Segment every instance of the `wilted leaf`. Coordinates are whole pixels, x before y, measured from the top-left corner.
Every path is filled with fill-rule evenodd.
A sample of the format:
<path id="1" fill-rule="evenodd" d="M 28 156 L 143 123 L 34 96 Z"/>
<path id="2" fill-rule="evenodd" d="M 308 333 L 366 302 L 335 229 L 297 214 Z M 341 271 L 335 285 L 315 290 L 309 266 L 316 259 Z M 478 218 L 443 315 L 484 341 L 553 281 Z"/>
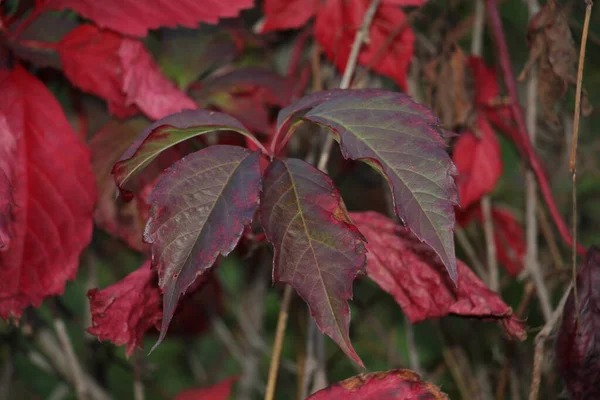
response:
<path id="1" fill-rule="evenodd" d="M 174 400 L 227 400 L 230 396 L 233 384 L 239 379 L 236 375 L 225 379 L 219 383 L 207 388 L 189 389 L 179 393 Z"/>
<path id="2" fill-rule="evenodd" d="M 458 170 L 459 174 L 456 178 L 461 208 L 465 209 L 480 200 L 483 195 L 491 193 L 495 187 L 502 173 L 502 164 L 500 147 L 496 137 L 490 125 L 483 115 L 479 113 L 473 127 L 477 130 L 476 134 L 470 131 L 463 132 L 455 144 L 452 158 Z"/>
<path id="3" fill-rule="evenodd" d="M 164 151 L 190 138 L 211 132 L 226 131 L 234 131 L 246 136 L 252 136 L 240 122 L 228 115 L 212 111 L 201 110 L 185 111 L 171 115 L 155 122 L 149 126 L 139 135 L 137 140 L 132 144 L 122 156 L 119 162 L 114 166 L 113 171 L 117 184 L 127 197 L 132 188 L 129 182 Z"/>
<path id="4" fill-rule="evenodd" d="M 453 208 L 457 201 L 456 187 L 453 179 L 456 169 L 444 148 L 445 144 L 440 134 L 439 121 L 429 109 L 414 102 L 404 94 L 372 89 L 356 90 L 336 90 L 309 95 L 283 110 L 278 117 L 278 130 L 293 116 L 307 111 L 300 119 L 315 123 L 328 129 L 340 144 L 342 155 L 346 158 L 364 161 L 378 171 L 387 179 L 393 194 L 395 212 L 418 237 L 433 248 L 446 266 L 452 279 L 456 280 L 456 266 L 453 231 L 455 221 Z"/>
<path id="5" fill-rule="evenodd" d="M 141 41 L 123 36 L 113 32 L 101 30 L 94 25 L 82 25 L 73 30 L 58 43 L 57 49 L 60 55 L 64 73 L 73 84 L 85 91 L 103 98 L 108 102 L 110 112 L 122 118 L 135 114 L 139 109 L 152 119 L 158 119 L 182 110 L 196 108 L 195 102 L 164 77 Z"/>
<path id="6" fill-rule="evenodd" d="M 427 400 L 448 400 L 447 395 L 440 391 L 439 388 L 432 384 L 421 380 L 420 376 L 412 371 L 408 370 L 391 370 L 384 372 L 377 372 L 358 375 L 337 383 L 319 391 L 310 396 L 307 400 Z"/>
<path id="7" fill-rule="evenodd" d="M 0 121 L 5 121 L 4 128 L 10 128 L 0 133 L 2 148 L 8 151 L 15 145 L 15 159 L 6 159 L 12 166 L 13 207 L 12 238 L 8 250 L 0 253 L 0 317 L 5 319 L 10 316 L 19 317 L 26 306 L 39 306 L 45 297 L 63 293 L 66 281 L 75 277 L 81 252 L 90 243 L 92 232 L 92 216 L 96 196 L 93 173 L 91 169 L 89 151 L 72 130 L 59 104 L 44 84 L 21 67 L 17 65 L 12 71 L 0 69 Z"/>
<path id="8" fill-rule="evenodd" d="M 513 314 L 511 308 L 504 303 L 498 294 L 488 289 L 466 265 L 459 260 L 457 286 L 453 285 L 436 255 L 407 231 L 388 218 L 376 212 L 351 213 L 351 217 L 368 241 L 367 248 L 367 275 L 372 279 L 385 291 L 391 294 L 413 324 L 427 319 L 437 318 L 450 314 L 468 317 L 499 320 L 507 335 L 523 340 L 526 336 L 523 325 Z"/>
<path id="9" fill-rule="evenodd" d="M 96 336 L 101 340 L 108 340 L 119 346 L 126 345 L 127 356 L 131 356 L 136 348 L 141 348 L 143 336 L 146 331 L 153 327 L 159 328 L 162 316 L 160 292 L 156 284 L 156 274 L 151 268 L 151 263 L 149 259 L 138 269 L 127 276 L 122 280 L 102 290 L 94 289 L 89 290 L 88 294 L 92 319 L 92 327 L 86 329 L 89 333 Z"/>
<path id="10" fill-rule="evenodd" d="M 331 337 L 350 358 L 363 365 L 353 348 L 349 338 L 350 309 L 346 301 L 352 297 L 352 282 L 364 266 L 365 260 L 362 236 L 349 219 L 342 199 L 330 178 L 304 161 L 293 159 L 277 159 L 270 164 L 265 173 L 264 190 L 261 198 L 260 219 L 268 240 L 273 244 L 275 253 L 274 258 L 273 281 L 287 283 L 293 286 L 308 305 L 311 313 L 321 331 Z"/>
<path id="11" fill-rule="evenodd" d="M 570 293 L 563 311 L 563 319 L 558 334 L 556 345 L 556 355 L 558 370 L 565 382 L 568 390 L 573 400 L 588 400 L 600 398 L 600 248 L 593 246 L 588 251 L 585 262 L 581 266 L 577 275 L 577 295 L 579 310 L 575 308 L 574 293 Z"/>
<path id="12" fill-rule="evenodd" d="M 167 170 L 154 187 L 147 201 L 152 205 L 151 216 L 146 226 L 144 237 L 145 241 L 152 244 L 152 262 L 159 272 L 159 285 L 163 292 L 163 319 L 158 344 L 164 338 L 178 301 L 197 277 L 210 269 L 219 255 L 228 255 L 238 243 L 245 226 L 250 223 L 258 207 L 261 178 L 259 164 L 260 153 L 234 146 L 211 146 L 183 158 Z"/>
<path id="13" fill-rule="evenodd" d="M 236 17 L 241 10 L 251 8 L 255 0 L 233 0 L 225 2 L 220 0 L 204 0 L 200 2 L 193 0 L 146 0 L 142 2 L 134 0 L 104 0 L 100 2 L 92 0 L 42 0 L 41 2 L 46 9 L 55 10 L 72 9 L 84 17 L 93 21 L 101 27 L 110 29 L 128 35 L 142 37 L 146 36 L 149 29 L 156 29 L 160 27 L 175 27 L 179 25 L 191 28 L 197 27 L 200 22 L 216 24 L 220 18 L 227 18 Z"/>

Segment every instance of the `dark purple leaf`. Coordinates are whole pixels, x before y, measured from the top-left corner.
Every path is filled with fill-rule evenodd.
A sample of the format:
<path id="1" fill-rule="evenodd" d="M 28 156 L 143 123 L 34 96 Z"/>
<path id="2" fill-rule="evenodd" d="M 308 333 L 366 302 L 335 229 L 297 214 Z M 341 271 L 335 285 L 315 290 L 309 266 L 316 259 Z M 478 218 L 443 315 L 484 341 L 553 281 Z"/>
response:
<path id="1" fill-rule="evenodd" d="M 273 244 L 275 253 L 273 276 L 274 282 L 284 282 L 293 286 L 308 305 L 311 313 L 320 329 L 334 340 L 348 356 L 361 365 L 361 361 L 352 346 L 349 337 L 350 310 L 347 302 L 352 296 L 352 282 L 365 265 L 365 249 L 362 236 L 350 221 L 344 203 L 330 178 L 304 161 L 293 159 L 277 159 L 266 169 L 260 216 L 267 238 Z"/>
<path id="2" fill-rule="evenodd" d="M 577 290 L 579 310 L 579 327 L 577 320 L 577 310 L 575 306 L 574 295 L 571 291 L 564 308 L 562 323 L 559 330 L 556 346 L 556 355 L 559 373 L 562 377 L 573 400 L 591 400 L 600 398 L 600 248 L 593 246 L 588 251 L 585 263 L 581 266 L 577 276 Z"/>
<path id="3" fill-rule="evenodd" d="M 239 241 L 245 226 L 250 223 L 258 207 L 261 179 L 259 163 L 260 154 L 240 147 L 219 145 L 204 149 L 183 158 L 167 170 L 157 183 L 147 200 L 151 206 L 151 215 L 145 230 L 144 237 L 147 242 L 152 244 L 152 262 L 159 272 L 159 285 L 163 291 L 163 318 L 160 337 L 155 347 L 164 337 L 180 296 L 184 293 L 197 277 L 210 269 L 220 254 L 228 255 Z"/>
<path id="4" fill-rule="evenodd" d="M 309 95 L 295 104 L 283 110 L 278 120 L 278 129 L 284 127 L 290 119 L 305 112 L 301 120 L 313 122 L 330 130 L 340 144 L 344 158 L 364 161 L 384 176 L 390 185 L 394 200 L 395 212 L 418 238 L 432 247 L 444 263 L 453 281 L 457 279 L 453 234 L 455 220 L 454 207 L 457 203 L 457 192 L 453 177 L 457 171 L 445 149 L 445 144 L 442 138 L 438 120 L 429 109 L 414 102 L 404 94 L 375 89 L 336 90 Z"/>
<path id="5" fill-rule="evenodd" d="M 120 160 L 113 168 L 113 173 L 118 186 L 127 196 L 132 187 L 127 183 L 164 151 L 190 138 L 211 132 L 222 131 L 234 131 L 246 136 L 253 137 L 240 122 L 226 114 L 204 110 L 186 110 L 163 118 L 153 123 L 145 129 L 123 155 Z"/>

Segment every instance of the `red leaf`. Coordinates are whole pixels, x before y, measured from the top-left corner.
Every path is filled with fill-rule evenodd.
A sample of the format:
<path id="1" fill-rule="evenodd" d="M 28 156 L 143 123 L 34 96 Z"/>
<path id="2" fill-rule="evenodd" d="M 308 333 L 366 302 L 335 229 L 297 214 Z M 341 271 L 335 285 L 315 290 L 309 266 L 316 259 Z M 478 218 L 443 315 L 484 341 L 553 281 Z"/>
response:
<path id="1" fill-rule="evenodd" d="M 502 173 L 502 164 L 500 147 L 496 137 L 490 125 L 483 115 L 478 114 L 475 124 L 480 137 L 469 131 L 463 133 L 456 142 L 452 158 L 459 172 L 456 181 L 458 187 L 460 203 L 464 210 L 472 204 L 478 202 L 482 196 L 492 192 Z"/>
<path id="2" fill-rule="evenodd" d="M 342 199 L 334 184 L 328 176 L 305 162 L 297 159 L 277 159 L 270 164 L 265 173 L 264 190 L 261 198 L 260 219 L 267 238 L 274 246 L 274 256 L 273 281 L 289 283 L 306 302 L 319 329 L 332 338 L 348 356 L 362 366 L 362 362 L 353 348 L 349 338 L 350 309 L 347 302 L 352 296 L 352 284 L 357 274 L 363 269 L 365 261 L 365 250 L 361 235 L 349 219 Z"/>
<path id="3" fill-rule="evenodd" d="M 161 300 L 160 292 L 156 284 L 156 274 L 151 268 L 151 263 L 149 259 L 138 269 L 127 276 L 122 280 L 100 291 L 92 288 L 88 293 L 92 318 L 92 327 L 86 329 L 89 333 L 96 336 L 101 340 L 109 340 L 117 345 L 126 345 L 127 356 L 131 356 L 136 348 L 141 348 L 143 335 L 151 327 L 159 328 L 162 315 L 160 304 Z"/>
<path id="4" fill-rule="evenodd" d="M 525 235 L 522 227 L 509 210 L 498 208 L 492 210 L 492 216 L 494 228 L 494 237 L 497 250 L 498 261 L 503 265 L 509 274 L 516 277 L 524 268 L 524 261 L 526 253 L 526 244 Z"/>
<path id="5" fill-rule="evenodd" d="M 385 372 L 377 372 L 358 375 L 337 383 L 319 391 L 310 396 L 307 400 L 416 400 L 448 400 L 447 395 L 442 392 L 434 385 L 421 380 L 420 376 L 412 371 L 408 370 L 392 370 Z"/>
<path id="6" fill-rule="evenodd" d="M 230 377 L 223 380 L 219 383 L 207 388 L 189 389 L 179 393 L 174 400 L 225 400 L 229 398 L 233 384 L 238 380 L 238 376 Z"/>
<path id="7" fill-rule="evenodd" d="M 14 206 L 13 185 L 16 162 L 17 138 L 15 134 L 11 129 L 5 116 L 0 113 L 0 251 L 6 251 L 14 234 L 13 228 L 14 214 L 13 210 Z"/>
<path id="8" fill-rule="evenodd" d="M 319 8 L 320 0 L 265 0 L 263 8 L 264 8 L 265 20 L 262 30 L 263 33 L 269 31 L 290 29 L 295 28 L 299 28 L 305 25 L 312 16 L 316 13 Z"/>
<path id="9" fill-rule="evenodd" d="M 406 77 L 413 53 L 415 37 L 410 25 L 406 23 L 406 15 L 396 4 L 416 4 L 420 5 L 423 1 L 389 1 L 383 3 L 378 10 L 369 29 L 369 44 L 362 47 L 359 56 L 359 63 L 363 65 L 369 65 L 377 72 L 390 77 L 404 90 L 406 90 Z M 329 0 L 318 11 L 315 26 L 315 37 L 322 46 L 325 53 L 334 63 L 340 71 L 344 71 L 355 37 L 356 31 L 362 23 L 365 14 L 370 4 L 369 0 Z M 396 29 L 401 25 L 406 25 L 395 37 L 387 47 L 382 49 Z"/>
<path id="10" fill-rule="evenodd" d="M 482 57 L 470 56 L 467 60 L 468 65 L 471 69 L 473 75 L 475 87 L 474 100 L 476 107 L 495 114 L 506 122 L 512 121 L 512 114 L 508 108 L 494 105 L 500 96 L 500 92 L 495 69 L 487 66 Z"/>
<path id="11" fill-rule="evenodd" d="M 0 120 L 5 119 L 10 130 L 2 133 L 2 147 L 7 143 L 16 143 L 16 158 L 13 165 L 14 205 L 13 236 L 8 250 L 0 253 L 0 316 L 5 319 L 12 315 L 17 318 L 28 305 L 39 306 L 45 297 L 60 294 L 64 291 L 66 281 L 75 277 L 80 254 L 90 241 L 92 232 L 92 216 L 96 195 L 88 150 L 72 130 L 59 104 L 47 88 L 42 83 L 20 66 L 11 71 L 0 69 Z"/>
<path id="12" fill-rule="evenodd" d="M 152 263 L 158 270 L 160 286 L 163 292 L 163 318 L 160 337 L 155 347 L 162 341 L 166 333 L 180 296 L 185 293 L 198 276 L 209 271 L 220 254 L 226 256 L 236 247 L 246 225 L 250 223 L 258 207 L 261 178 L 259 166 L 259 152 L 251 152 L 241 147 L 216 145 L 201 150 L 181 159 L 165 172 L 152 191 L 148 200 L 153 207 L 144 234 L 145 241 L 152 244 Z"/>
<path id="13" fill-rule="evenodd" d="M 367 275 L 372 279 L 385 291 L 392 295 L 411 321 L 415 323 L 430 318 L 436 318 L 451 314 L 468 317 L 499 320 L 509 336 L 524 339 L 526 334 L 522 325 L 512 313 L 511 308 L 507 306 L 497 294 L 488 289 L 464 263 L 457 261 L 458 273 L 457 289 L 453 284 L 440 261 L 439 257 L 406 230 L 388 218 L 375 212 L 351 213 L 351 217 L 368 241 L 367 248 Z"/>
<path id="14" fill-rule="evenodd" d="M 593 246 L 588 251 L 585 262 L 580 268 L 577 277 L 577 294 L 579 310 L 575 308 L 574 293 L 570 293 L 563 311 L 563 319 L 558 334 L 556 345 L 556 354 L 558 370 L 565 382 L 568 390 L 573 400 L 600 399 L 600 248 Z"/>
<path id="15" fill-rule="evenodd" d="M 59 42 L 57 48 L 61 58 L 64 72 L 71 82 L 83 90 L 102 97 L 108 102 L 110 112 L 122 118 L 133 115 L 139 109 L 152 119 L 159 119 L 167 115 L 186 109 L 195 109 L 196 105 L 189 97 L 163 76 L 153 59 L 139 40 L 124 37 L 109 31 L 103 31 L 92 25 L 82 25 L 72 31 Z"/>
<path id="16" fill-rule="evenodd" d="M 92 0 L 44 0 L 46 9 L 59 10 L 67 8 L 74 10 L 86 18 L 91 20 L 101 27 L 110 29 L 128 35 L 142 37 L 146 36 L 149 29 L 156 29 L 160 27 L 175 27 L 179 25 L 191 28 L 196 28 L 199 22 L 216 24 L 220 18 L 229 18 L 236 17 L 241 10 L 251 8 L 255 0 L 204 0 L 200 2 L 193 0 L 146 0 L 141 2 L 136 0 L 104 0 L 100 2 Z"/>

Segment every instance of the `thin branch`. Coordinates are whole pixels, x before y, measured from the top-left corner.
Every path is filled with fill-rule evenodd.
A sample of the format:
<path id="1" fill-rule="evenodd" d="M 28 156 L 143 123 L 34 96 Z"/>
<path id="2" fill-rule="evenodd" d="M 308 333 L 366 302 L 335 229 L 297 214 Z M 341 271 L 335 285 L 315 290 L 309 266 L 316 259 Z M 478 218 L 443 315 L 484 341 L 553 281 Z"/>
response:
<path id="1" fill-rule="evenodd" d="M 265 400 L 273 400 L 274 398 L 276 384 L 284 337 L 287 324 L 288 317 L 293 291 L 292 287 L 290 285 L 286 285 L 282 301 L 277 323 L 275 340 L 271 362 L 266 392 L 265 396 Z"/>
<path id="2" fill-rule="evenodd" d="M 492 31 L 498 51 L 505 82 L 511 101 L 511 110 L 518 127 L 518 136 L 530 155 L 536 155 L 531 144 L 524 121 L 523 112 L 519 104 L 515 77 L 512 69 L 508 50 L 503 31 L 502 24 L 496 4 L 496 0 L 487 0 L 488 10 Z M 546 321 L 551 313 L 550 298 L 539 263 L 531 263 L 528 266 L 535 285 L 535 286 Z M 548 202 L 549 209 L 553 211 L 552 204 L 554 203 Z M 527 157 L 529 162 L 533 161 L 533 157 Z M 535 164 L 531 163 L 533 169 Z M 536 217 L 534 212 L 533 217 Z"/>
<path id="3" fill-rule="evenodd" d="M 569 295 L 570 291 L 573 286 L 571 283 L 560 300 L 559 304 L 552 314 L 550 319 L 546 323 L 542 329 L 537 335 L 535 339 L 536 346 L 535 349 L 531 388 L 530 386 L 529 400 L 538 400 L 539 388 L 541 381 L 542 366 L 544 359 L 544 348 L 545 342 L 562 315 L 564 307 Z"/>
<path id="4" fill-rule="evenodd" d="M 56 318 L 54 322 L 54 326 L 59 342 L 63 349 L 66 359 L 68 360 L 69 372 L 79 400 L 86 400 L 90 398 L 90 394 L 87 387 L 87 383 L 83 377 L 83 372 L 80 364 L 75 354 L 63 320 L 62 319 Z"/>
<path id="5" fill-rule="evenodd" d="M 409 365 L 410 369 L 416 372 L 417 374 L 422 375 L 422 370 L 420 362 L 420 358 L 417 350 L 417 346 L 415 340 L 414 330 L 414 326 L 406 315 L 404 315 L 404 319 L 405 331 L 407 338 L 407 342 L 409 361 Z"/>
<path id="6" fill-rule="evenodd" d="M 13 355 L 9 352 L 8 352 L 4 361 L 0 375 L 0 400 L 9 400 L 10 396 L 10 392 L 11 384 L 13 377 L 14 370 L 13 361 Z"/>
<path id="7" fill-rule="evenodd" d="M 348 89 L 357 63 L 359 54 L 362 46 L 368 37 L 369 28 L 379 6 L 381 0 L 372 0 L 369 7 L 366 12 L 361 27 L 357 32 L 350 53 L 339 88 L 342 89 Z M 329 134 L 322 149 L 318 164 L 318 169 L 323 170 L 326 168 L 334 141 L 333 136 Z"/>
<path id="8" fill-rule="evenodd" d="M 455 233 L 456 238 L 459 243 L 465 252 L 469 259 L 470 265 L 474 268 L 478 275 L 484 282 L 488 282 L 488 277 L 487 272 L 483 264 L 479 259 L 472 244 L 471 243 L 465 231 L 461 228 L 456 228 Z"/>
<path id="9" fill-rule="evenodd" d="M 577 78 L 573 131 L 570 159 L 569 160 L 569 170 L 572 174 L 572 234 L 573 238 L 572 261 L 572 281 L 574 292 L 574 302 L 577 320 L 577 325 L 579 328 L 579 307 L 576 280 L 577 272 L 577 248 L 576 244 L 577 234 L 577 193 L 576 189 L 577 173 L 576 169 L 577 159 L 577 153 L 580 113 L 581 104 L 582 82 L 587 40 L 591 13 L 593 4 L 592 0 L 586 0 L 586 11 L 581 42 Z"/>

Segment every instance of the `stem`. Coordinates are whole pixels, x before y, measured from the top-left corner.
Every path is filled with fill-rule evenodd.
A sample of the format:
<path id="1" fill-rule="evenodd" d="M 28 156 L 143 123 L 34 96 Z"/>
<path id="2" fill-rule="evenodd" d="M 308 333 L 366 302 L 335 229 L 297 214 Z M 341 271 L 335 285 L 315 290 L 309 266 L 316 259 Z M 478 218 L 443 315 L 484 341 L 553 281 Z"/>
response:
<path id="1" fill-rule="evenodd" d="M 569 231 L 561 217 L 553 198 L 550 188 L 546 179 L 540 162 L 533 148 L 528 136 L 522 109 L 519 104 L 516 82 L 511 66 L 510 59 L 499 13 L 496 6 L 496 0 L 486 0 L 488 8 L 489 17 L 495 42 L 497 47 L 502 71 L 503 71 L 504 79 L 510 98 L 510 108 L 517 125 L 517 132 L 498 118 L 491 118 L 497 126 L 502 126 L 505 131 L 514 141 L 535 174 L 551 214 L 558 229 L 561 235 L 567 244 L 572 245 L 574 241 L 571 237 Z M 585 248 L 578 246 L 578 252 L 585 253 Z"/>
<path id="2" fill-rule="evenodd" d="M 265 396 L 265 400 L 273 400 L 274 396 L 283 343 L 287 322 L 293 291 L 291 285 L 286 285 L 277 322 L 275 342 L 274 345 L 269 372 L 267 387 Z"/>
<path id="3" fill-rule="evenodd" d="M 491 290 L 498 292 L 500 288 L 499 281 L 499 275 L 495 242 L 494 237 L 494 229 L 492 217 L 492 205 L 490 195 L 484 195 L 481 201 L 481 203 L 483 218 L 484 232 L 486 247 L 488 272 L 488 284 Z"/>
<path id="4" fill-rule="evenodd" d="M 574 292 L 574 302 L 577 315 L 577 327 L 579 327 L 579 307 L 576 282 L 577 268 L 577 249 L 576 245 L 577 231 L 577 203 L 576 180 L 577 147 L 578 143 L 578 135 L 580 115 L 580 108 L 582 88 L 582 80 L 587 40 L 591 13 L 593 3 L 592 0 L 586 0 L 586 11 L 581 42 L 577 78 L 573 131 L 570 159 L 569 162 L 569 169 L 572 174 L 572 234 L 573 238 L 572 261 L 572 281 Z"/>
<path id="5" fill-rule="evenodd" d="M 360 50 L 368 35 L 369 28 L 375 15 L 380 3 L 380 0 L 372 0 L 369 7 L 366 12 L 361 26 L 355 35 L 355 39 L 350 52 L 339 88 L 342 89 L 348 89 L 357 63 Z M 328 162 L 334 139 L 333 136 L 329 134 L 322 149 L 318 164 L 319 170 L 324 170 Z"/>
<path id="6" fill-rule="evenodd" d="M 60 344 L 65 354 L 69 366 L 71 378 L 76 391 L 77 397 L 80 400 L 86 400 L 90 398 L 87 387 L 87 383 L 83 378 L 83 374 L 80 363 L 75 354 L 63 320 L 56 318 L 54 324 L 55 330 Z"/>

